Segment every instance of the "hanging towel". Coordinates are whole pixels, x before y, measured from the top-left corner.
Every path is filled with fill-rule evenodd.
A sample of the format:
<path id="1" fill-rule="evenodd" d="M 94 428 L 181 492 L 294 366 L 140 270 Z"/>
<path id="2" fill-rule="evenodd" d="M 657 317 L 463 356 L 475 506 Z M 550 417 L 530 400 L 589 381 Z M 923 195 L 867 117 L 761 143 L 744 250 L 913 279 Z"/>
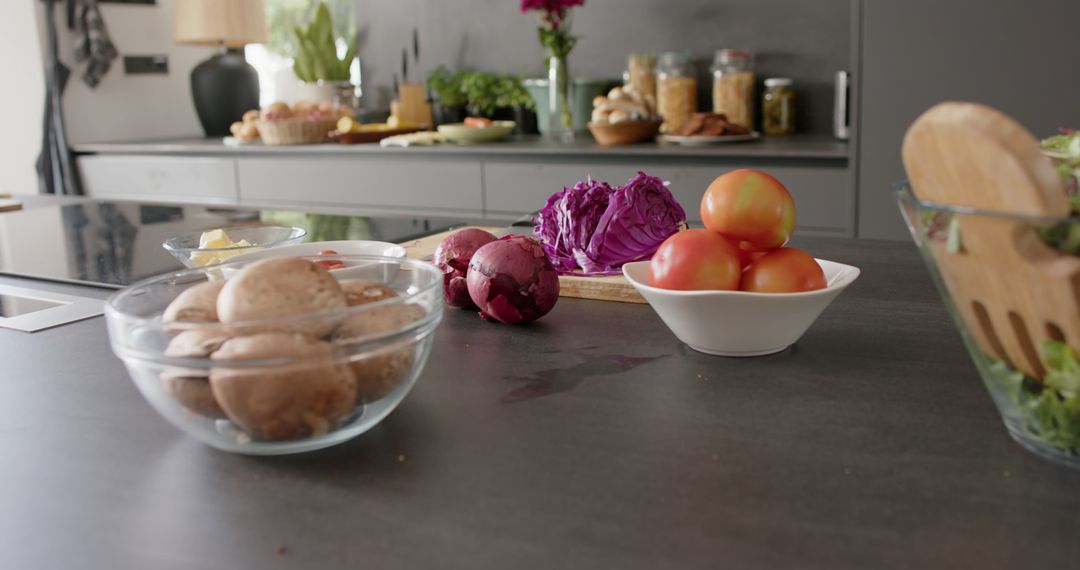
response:
<path id="1" fill-rule="evenodd" d="M 80 63 L 86 62 L 86 67 L 82 77 L 84 82 L 93 89 L 108 71 L 112 61 L 119 55 L 110 38 L 98 5 L 98 0 L 76 0 L 78 4 L 76 16 L 76 31 L 80 36 L 75 54 L 75 60 Z"/>
<path id="2" fill-rule="evenodd" d="M 71 71 L 58 59 L 57 36 L 55 21 L 55 5 L 58 0 L 46 0 L 45 28 L 47 33 L 46 74 L 46 98 L 44 108 L 42 149 L 37 162 L 37 167 L 39 178 L 39 192 L 55 194 L 82 194 L 74 159 L 67 142 L 62 109 L 62 95 Z"/>

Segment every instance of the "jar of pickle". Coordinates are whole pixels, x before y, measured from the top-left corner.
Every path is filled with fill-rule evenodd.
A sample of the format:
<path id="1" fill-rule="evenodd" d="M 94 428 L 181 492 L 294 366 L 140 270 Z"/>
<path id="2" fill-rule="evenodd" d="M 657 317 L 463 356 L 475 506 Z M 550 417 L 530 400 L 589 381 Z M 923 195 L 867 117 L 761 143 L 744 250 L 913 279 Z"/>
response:
<path id="1" fill-rule="evenodd" d="M 792 87 L 793 83 L 790 78 L 770 78 L 765 80 L 765 91 L 762 98 L 763 120 L 763 130 L 766 135 L 786 135 L 795 133 L 795 117 L 794 113 L 795 95 Z"/>
<path id="2" fill-rule="evenodd" d="M 667 133 L 673 132 L 686 122 L 697 109 L 697 82 L 695 69 L 690 54 L 683 52 L 666 52 L 659 57 L 656 71 L 657 111 L 663 119 L 661 131 Z"/>
<path id="3" fill-rule="evenodd" d="M 748 50 L 724 49 L 716 52 L 712 68 L 713 80 L 713 112 L 725 115 L 730 122 L 738 124 L 752 130 L 754 118 L 754 97 L 755 78 L 753 67 L 753 56 Z"/>
<path id="4" fill-rule="evenodd" d="M 655 99 L 656 94 L 655 75 L 656 57 L 652 55 L 636 54 L 631 54 L 628 59 L 628 64 L 625 84 L 644 95 L 648 95 Z"/>

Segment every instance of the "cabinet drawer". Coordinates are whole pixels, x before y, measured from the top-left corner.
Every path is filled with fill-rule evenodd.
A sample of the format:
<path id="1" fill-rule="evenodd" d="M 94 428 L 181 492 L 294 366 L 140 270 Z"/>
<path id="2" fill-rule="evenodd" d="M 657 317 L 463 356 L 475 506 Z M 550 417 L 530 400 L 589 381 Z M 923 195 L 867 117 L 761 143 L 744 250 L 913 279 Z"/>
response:
<path id="1" fill-rule="evenodd" d="M 633 165 L 601 164 L 579 164 L 567 165 L 518 162 L 488 162 L 484 167 L 487 210 L 489 215 L 518 214 L 539 210 L 551 194 L 589 175 L 614 185 L 624 183 L 641 170 L 671 182 L 670 190 L 686 211 L 690 222 L 700 222 L 700 200 L 706 188 L 719 174 L 739 166 L 712 167 L 691 165 L 638 163 Z M 848 170 L 843 167 L 824 165 L 778 166 L 756 166 L 776 177 L 788 187 L 796 201 L 799 230 L 809 234 L 852 235 L 853 194 Z"/>
<path id="2" fill-rule="evenodd" d="M 238 197 L 234 159 L 228 158 L 88 155 L 77 159 L 85 193 L 91 197 L 179 202 L 219 203 L 234 204 Z"/>
<path id="3" fill-rule="evenodd" d="M 245 203 L 311 203 L 383 209 L 480 215 L 484 209 L 480 163 L 454 160 L 432 160 L 355 157 L 341 159 L 303 157 L 275 159 L 254 158 L 238 160 L 240 199 Z"/>

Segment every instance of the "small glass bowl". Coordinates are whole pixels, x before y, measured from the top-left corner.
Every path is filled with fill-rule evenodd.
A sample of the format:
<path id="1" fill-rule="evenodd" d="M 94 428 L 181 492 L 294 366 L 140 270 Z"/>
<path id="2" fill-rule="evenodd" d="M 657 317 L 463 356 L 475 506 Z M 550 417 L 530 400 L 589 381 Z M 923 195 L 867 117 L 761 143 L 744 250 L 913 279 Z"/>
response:
<path id="1" fill-rule="evenodd" d="M 1014 367 L 1001 346 L 1002 338 L 1015 339 L 1022 345 L 1032 347 L 1045 370 L 1049 370 L 1047 345 L 1067 341 L 1074 352 L 1080 339 L 1064 337 L 1061 331 L 1062 320 L 1077 317 L 1063 310 L 1056 323 L 1028 323 L 1010 307 L 989 305 L 977 300 L 964 307 L 965 298 L 947 276 L 959 268 L 960 256 L 978 254 L 966 250 L 964 234 L 965 222 L 1001 228 L 1000 235 L 1010 235 L 1029 244 L 1041 239 L 1047 248 L 1047 255 L 1061 258 L 1080 253 L 1080 218 L 1038 217 L 927 202 L 915 198 L 907 181 L 893 186 L 901 212 L 976 367 L 997 408 L 1010 435 L 1027 450 L 1059 464 L 1080 468 L 1080 393 L 1056 388 L 1049 375 L 1039 380 Z M 978 279 L 1001 291 L 1025 291 L 1042 285 L 1026 281 L 1023 271 L 1001 272 L 989 266 L 967 264 L 980 269 Z M 1034 366 L 1029 355 L 1024 366 Z"/>
<path id="2" fill-rule="evenodd" d="M 199 248 L 200 239 L 204 232 L 194 232 L 170 238 L 162 243 L 162 247 L 188 268 L 195 268 L 219 264 L 234 256 L 254 251 L 301 243 L 308 234 L 304 228 L 283 226 L 238 226 L 234 227 L 221 228 L 234 243 L 245 240 L 251 245 L 225 248 Z"/>
<path id="3" fill-rule="evenodd" d="M 141 281 L 111 296 L 106 304 L 106 317 L 112 350 L 123 361 L 136 387 L 159 414 L 189 435 L 215 448 L 243 454 L 270 455 L 296 453 L 328 447 L 350 439 L 374 427 L 405 398 L 425 365 L 436 329 L 443 316 L 442 274 L 434 265 L 414 260 L 374 256 L 321 256 L 304 259 L 342 261 L 346 267 L 329 272 L 339 280 L 362 279 L 381 283 L 399 295 L 371 303 L 313 314 L 229 323 L 162 323 L 162 314 L 172 300 L 194 285 L 234 277 L 248 262 L 233 262 L 211 267 L 185 270 Z M 277 351 L 244 360 L 166 356 L 166 349 L 180 333 L 212 333 L 233 339 L 271 330 L 313 330 L 334 330 L 320 338 L 302 339 L 317 344 L 321 351 L 304 350 L 300 358 Z M 367 331 L 364 324 L 380 319 L 386 324 Z M 348 334 L 339 334 L 348 322 Z"/>

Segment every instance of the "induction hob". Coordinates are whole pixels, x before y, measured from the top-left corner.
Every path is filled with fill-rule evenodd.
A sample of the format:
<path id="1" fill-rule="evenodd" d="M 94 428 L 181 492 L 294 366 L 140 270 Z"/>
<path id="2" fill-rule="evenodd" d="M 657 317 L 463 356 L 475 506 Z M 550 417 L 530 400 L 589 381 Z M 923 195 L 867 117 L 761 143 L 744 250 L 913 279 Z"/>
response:
<path id="1" fill-rule="evenodd" d="M 0 214 L 0 274 L 77 283 L 109 288 L 119 288 L 145 278 L 183 268 L 182 264 L 161 247 L 163 241 L 176 235 L 222 227 L 252 224 L 276 224 L 304 227 L 308 232 L 308 241 L 365 239 L 398 243 L 466 224 L 465 220 L 449 218 L 381 215 L 367 216 L 332 215 L 280 210 L 90 200 L 70 204 L 36 207 L 21 211 Z"/>

